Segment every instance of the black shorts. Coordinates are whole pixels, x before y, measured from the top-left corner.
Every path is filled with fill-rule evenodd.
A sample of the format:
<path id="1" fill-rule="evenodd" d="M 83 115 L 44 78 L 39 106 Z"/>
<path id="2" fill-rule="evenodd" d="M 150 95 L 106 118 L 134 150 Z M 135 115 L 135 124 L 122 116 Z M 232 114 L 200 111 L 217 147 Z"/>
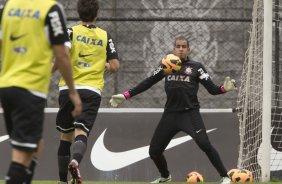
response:
<path id="1" fill-rule="evenodd" d="M 7 88 L 0 88 L 0 97 L 2 105 L 4 112 L 4 117 L 7 131 L 9 135 L 12 146 L 17 149 L 30 152 L 33 152 L 37 150 L 37 145 L 42 136 L 44 115 L 44 110 L 46 99 L 33 95 L 31 92 L 25 89 L 16 87 L 11 87 Z"/>
<path id="2" fill-rule="evenodd" d="M 82 102 L 83 108 L 82 112 L 80 116 L 75 118 L 72 117 L 71 113 L 74 108 L 74 107 L 69 97 L 69 92 L 68 90 L 64 90 L 60 91 L 59 98 L 59 104 L 60 108 L 56 119 L 56 127 L 60 132 L 67 133 L 73 131 L 74 131 L 75 128 L 79 128 L 83 130 L 88 134 L 89 134 L 93 126 L 97 116 L 98 110 L 100 106 L 101 100 L 101 96 L 95 92 L 85 89 L 79 89 L 78 92 L 80 96 Z"/>

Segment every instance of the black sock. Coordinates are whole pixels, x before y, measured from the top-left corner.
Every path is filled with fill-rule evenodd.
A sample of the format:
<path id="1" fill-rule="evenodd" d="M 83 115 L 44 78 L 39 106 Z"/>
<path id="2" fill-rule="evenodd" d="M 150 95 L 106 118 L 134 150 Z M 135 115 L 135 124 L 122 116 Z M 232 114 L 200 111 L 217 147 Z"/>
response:
<path id="1" fill-rule="evenodd" d="M 19 163 L 13 162 L 11 162 L 10 167 L 8 171 L 7 175 L 5 179 L 6 180 L 6 184 L 26 184 L 27 179 L 28 175 L 27 171 L 28 169 L 23 165 Z"/>
<path id="2" fill-rule="evenodd" d="M 58 154 L 58 161 L 59 175 L 60 181 L 65 182 L 67 182 L 68 170 L 68 165 L 70 161 L 70 152 L 71 142 L 69 142 L 61 140 L 59 146 L 57 156 Z"/>
<path id="3" fill-rule="evenodd" d="M 78 163 L 78 165 L 81 161 L 83 157 L 87 147 L 87 137 L 83 135 L 78 135 L 75 139 L 75 141 L 73 147 L 73 159 L 75 159 Z"/>
<path id="4" fill-rule="evenodd" d="M 30 167 L 29 166 L 28 171 L 27 184 L 30 184 L 33 178 L 34 174 L 35 168 L 38 162 L 38 160 L 35 156 L 32 160 Z"/>

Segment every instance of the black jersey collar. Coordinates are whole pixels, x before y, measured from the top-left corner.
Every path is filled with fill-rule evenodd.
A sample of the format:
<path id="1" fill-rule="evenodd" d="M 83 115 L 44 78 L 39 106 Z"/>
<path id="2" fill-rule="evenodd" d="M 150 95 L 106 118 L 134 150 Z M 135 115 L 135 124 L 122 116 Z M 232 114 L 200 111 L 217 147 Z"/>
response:
<path id="1" fill-rule="evenodd" d="M 184 63 L 191 61 L 189 60 L 191 59 L 187 56 L 188 57 L 184 60 L 181 61 Z"/>
<path id="2" fill-rule="evenodd" d="M 85 24 L 82 26 L 88 27 L 86 28 L 93 29 L 97 27 L 93 24 Z"/>

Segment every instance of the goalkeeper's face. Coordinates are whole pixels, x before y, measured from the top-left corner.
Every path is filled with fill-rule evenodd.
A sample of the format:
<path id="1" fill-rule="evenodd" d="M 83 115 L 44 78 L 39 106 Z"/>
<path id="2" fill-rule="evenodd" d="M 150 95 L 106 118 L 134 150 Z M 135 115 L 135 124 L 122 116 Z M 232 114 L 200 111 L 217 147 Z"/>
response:
<path id="1" fill-rule="evenodd" d="M 176 40 L 175 42 L 174 51 L 173 49 L 173 54 L 177 56 L 182 60 L 185 60 L 189 54 L 190 53 L 190 49 L 186 40 Z"/>

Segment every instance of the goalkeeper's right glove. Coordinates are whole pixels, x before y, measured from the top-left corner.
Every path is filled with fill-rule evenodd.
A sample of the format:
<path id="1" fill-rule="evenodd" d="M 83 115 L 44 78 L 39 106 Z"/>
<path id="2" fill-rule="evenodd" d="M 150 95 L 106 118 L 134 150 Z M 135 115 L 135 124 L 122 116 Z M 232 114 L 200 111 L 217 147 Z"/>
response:
<path id="1" fill-rule="evenodd" d="M 121 104 L 127 99 L 130 98 L 130 95 L 128 91 L 127 91 L 122 94 L 117 94 L 112 96 L 109 102 L 110 102 L 111 106 L 116 108 L 117 107 Z"/>

